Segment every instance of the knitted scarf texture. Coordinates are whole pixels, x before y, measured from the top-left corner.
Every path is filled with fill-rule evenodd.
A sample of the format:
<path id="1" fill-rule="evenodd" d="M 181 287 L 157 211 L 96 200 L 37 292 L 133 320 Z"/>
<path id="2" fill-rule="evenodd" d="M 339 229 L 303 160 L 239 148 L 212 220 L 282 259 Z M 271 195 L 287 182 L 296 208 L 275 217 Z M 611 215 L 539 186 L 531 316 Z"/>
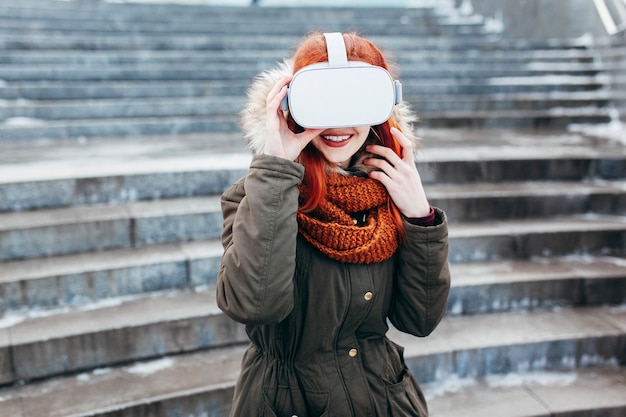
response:
<path id="1" fill-rule="evenodd" d="M 317 208 L 307 213 L 298 212 L 299 231 L 306 240 L 329 257 L 343 262 L 365 264 L 380 262 L 391 257 L 399 246 L 399 235 L 388 206 L 388 193 L 382 184 L 370 178 L 332 174 L 328 179 L 326 196 Z M 365 220 L 362 226 L 356 225 L 354 217 L 365 215 Z M 306 186 L 300 185 L 301 198 L 307 198 L 308 190 Z"/>

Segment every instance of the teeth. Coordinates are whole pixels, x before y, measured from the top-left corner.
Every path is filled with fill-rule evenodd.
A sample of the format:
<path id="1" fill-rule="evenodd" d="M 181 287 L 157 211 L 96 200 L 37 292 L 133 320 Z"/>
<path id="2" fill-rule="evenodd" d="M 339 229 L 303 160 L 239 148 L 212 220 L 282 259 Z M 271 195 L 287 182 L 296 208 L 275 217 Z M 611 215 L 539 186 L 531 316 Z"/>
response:
<path id="1" fill-rule="evenodd" d="M 339 142 L 344 141 L 350 138 L 350 135 L 341 135 L 339 136 L 323 136 L 324 139 L 330 141 L 335 142 Z"/>

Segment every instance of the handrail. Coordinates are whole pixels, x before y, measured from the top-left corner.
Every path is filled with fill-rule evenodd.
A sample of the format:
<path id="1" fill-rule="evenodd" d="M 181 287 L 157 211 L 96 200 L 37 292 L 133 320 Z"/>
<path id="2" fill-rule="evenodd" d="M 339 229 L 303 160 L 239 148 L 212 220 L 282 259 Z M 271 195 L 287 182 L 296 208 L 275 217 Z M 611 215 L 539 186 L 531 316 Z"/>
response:
<path id="1" fill-rule="evenodd" d="M 597 11 L 607 33 L 612 36 L 617 35 L 626 31 L 626 0 L 593 0 Z"/>

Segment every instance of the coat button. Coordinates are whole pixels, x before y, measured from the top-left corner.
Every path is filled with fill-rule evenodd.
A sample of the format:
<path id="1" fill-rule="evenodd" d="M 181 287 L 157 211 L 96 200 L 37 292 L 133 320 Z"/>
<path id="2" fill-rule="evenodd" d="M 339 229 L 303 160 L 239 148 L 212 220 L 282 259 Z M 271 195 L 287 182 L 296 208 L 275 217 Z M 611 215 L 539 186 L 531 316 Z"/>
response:
<path id="1" fill-rule="evenodd" d="M 370 301 L 373 297 L 373 293 L 368 291 L 364 294 L 364 298 L 366 301 Z"/>
<path id="2" fill-rule="evenodd" d="M 353 349 L 355 348 L 351 349 L 350 348 L 348 355 L 349 353 L 349 356 L 354 358 L 355 357 L 356 357 L 358 352 L 357 349 Z"/>

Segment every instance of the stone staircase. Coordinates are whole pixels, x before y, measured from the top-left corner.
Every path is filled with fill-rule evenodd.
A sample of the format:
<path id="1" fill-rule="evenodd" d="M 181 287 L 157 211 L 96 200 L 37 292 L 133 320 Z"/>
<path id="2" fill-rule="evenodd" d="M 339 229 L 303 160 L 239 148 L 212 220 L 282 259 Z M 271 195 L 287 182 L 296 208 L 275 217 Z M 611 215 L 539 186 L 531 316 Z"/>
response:
<path id="1" fill-rule="evenodd" d="M 356 29 L 396 55 L 405 89 L 405 96 L 419 112 L 425 127 L 469 126 L 474 127 L 563 127 L 571 123 L 593 123 L 609 121 L 610 78 L 585 39 L 537 42 L 503 37 L 500 32 L 493 32 L 480 16 L 462 16 L 449 1 L 423 1 L 431 6 L 411 9 L 287 8 L 242 8 L 128 4 L 115 4 L 95 0 L 65 1 L 26 0 L 22 1 L 1 0 L 0 5 L 0 46 L 5 52 L 0 59 L 0 80 L 4 81 L 0 99 L 9 102 L 0 108 L 0 141 L 17 140 L 111 137 L 232 131 L 237 128 L 234 113 L 240 108 L 242 97 L 252 76 L 286 56 L 307 30 L 318 29 L 327 31 Z"/>
<path id="2" fill-rule="evenodd" d="M 449 214 L 453 281 L 447 316 L 434 334 L 422 340 L 391 331 L 392 338 L 406 347 L 406 360 L 426 389 L 432 416 L 626 416 L 626 150 L 622 144 L 565 132 L 561 128 L 573 123 L 606 123 L 614 103 L 609 77 L 584 40 L 530 42 L 491 31 L 479 16 L 463 16 L 445 0 L 410 9 L 243 8 L 118 4 L 95 1 L 0 0 L 0 207 L 0 415 L 13 417 L 72 416 L 226 416 L 246 339 L 244 329 L 220 313 L 213 295 L 221 252 L 219 194 L 245 172 L 250 158 L 237 131 L 236 115 L 251 77 L 283 57 L 309 28 L 346 31 L 351 26 L 396 53 L 407 98 L 419 112 L 424 146 L 418 162 L 431 201 Z M 491 127 L 472 130 L 448 127 Z"/>

